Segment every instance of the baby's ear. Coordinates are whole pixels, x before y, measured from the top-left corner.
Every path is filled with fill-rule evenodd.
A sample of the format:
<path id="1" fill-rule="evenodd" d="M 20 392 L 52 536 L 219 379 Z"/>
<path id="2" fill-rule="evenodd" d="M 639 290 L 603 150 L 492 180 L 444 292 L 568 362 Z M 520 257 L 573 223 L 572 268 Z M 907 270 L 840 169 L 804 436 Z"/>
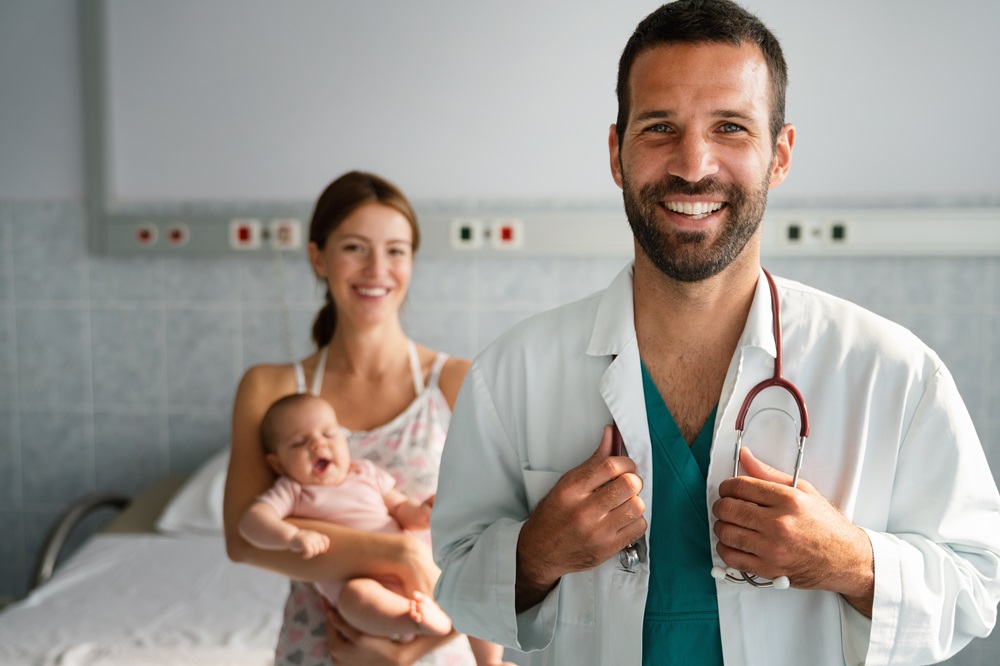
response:
<path id="1" fill-rule="evenodd" d="M 266 455 L 266 459 L 268 463 L 277 475 L 285 475 L 284 469 L 277 455 L 270 453 Z"/>

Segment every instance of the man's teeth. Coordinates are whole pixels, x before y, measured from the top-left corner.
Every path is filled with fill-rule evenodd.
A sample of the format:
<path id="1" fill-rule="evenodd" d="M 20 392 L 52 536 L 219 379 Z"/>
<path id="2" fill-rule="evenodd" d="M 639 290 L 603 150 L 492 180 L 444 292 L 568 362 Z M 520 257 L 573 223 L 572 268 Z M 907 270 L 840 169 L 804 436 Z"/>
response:
<path id="1" fill-rule="evenodd" d="M 688 202 L 672 202 L 668 201 L 663 203 L 667 209 L 673 212 L 688 215 L 705 215 L 716 212 L 722 208 L 723 203 L 719 202 L 698 202 L 694 203 Z"/>
<path id="2" fill-rule="evenodd" d="M 384 296 L 388 293 L 388 289 L 384 288 L 369 288 L 360 287 L 356 288 L 357 292 L 364 296 L 371 297 L 379 297 Z"/>

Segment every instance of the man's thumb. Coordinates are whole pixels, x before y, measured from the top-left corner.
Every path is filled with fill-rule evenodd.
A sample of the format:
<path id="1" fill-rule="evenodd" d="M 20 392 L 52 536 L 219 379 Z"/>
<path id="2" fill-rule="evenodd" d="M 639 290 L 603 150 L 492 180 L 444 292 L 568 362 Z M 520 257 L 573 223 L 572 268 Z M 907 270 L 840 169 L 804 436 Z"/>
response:
<path id="1" fill-rule="evenodd" d="M 602 459 L 612 455 L 613 443 L 613 425 L 606 425 L 603 431 L 601 440 L 599 445 L 593 456 L 595 458 Z"/>
<path id="2" fill-rule="evenodd" d="M 740 462 L 748 476 L 762 480 L 791 486 L 792 476 L 773 467 L 757 459 L 749 449 L 745 447 L 741 449 L 740 458 Z"/>

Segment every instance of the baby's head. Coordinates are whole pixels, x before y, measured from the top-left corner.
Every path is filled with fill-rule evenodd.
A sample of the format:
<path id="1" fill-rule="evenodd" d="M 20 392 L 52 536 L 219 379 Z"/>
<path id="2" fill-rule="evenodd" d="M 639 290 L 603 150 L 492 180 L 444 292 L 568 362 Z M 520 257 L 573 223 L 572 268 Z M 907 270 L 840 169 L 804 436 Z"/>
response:
<path id="1" fill-rule="evenodd" d="M 333 408 L 324 400 L 308 394 L 293 394 L 277 400 L 266 412 L 261 425 L 261 436 L 268 463 L 278 474 L 285 475 L 304 485 L 339 485 L 346 477 L 351 460 L 346 439 L 339 425 Z"/>

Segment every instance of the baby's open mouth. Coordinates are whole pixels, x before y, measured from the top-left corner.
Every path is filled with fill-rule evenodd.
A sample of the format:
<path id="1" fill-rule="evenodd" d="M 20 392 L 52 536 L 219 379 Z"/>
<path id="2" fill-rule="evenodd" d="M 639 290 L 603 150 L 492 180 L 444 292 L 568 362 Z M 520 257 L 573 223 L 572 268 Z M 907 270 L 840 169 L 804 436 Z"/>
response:
<path id="1" fill-rule="evenodd" d="M 324 473 L 330 464 L 330 460 L 323 458 L 316 460 L 314 465 L 314 469 L 316 473 L 320 474 Z"/>

